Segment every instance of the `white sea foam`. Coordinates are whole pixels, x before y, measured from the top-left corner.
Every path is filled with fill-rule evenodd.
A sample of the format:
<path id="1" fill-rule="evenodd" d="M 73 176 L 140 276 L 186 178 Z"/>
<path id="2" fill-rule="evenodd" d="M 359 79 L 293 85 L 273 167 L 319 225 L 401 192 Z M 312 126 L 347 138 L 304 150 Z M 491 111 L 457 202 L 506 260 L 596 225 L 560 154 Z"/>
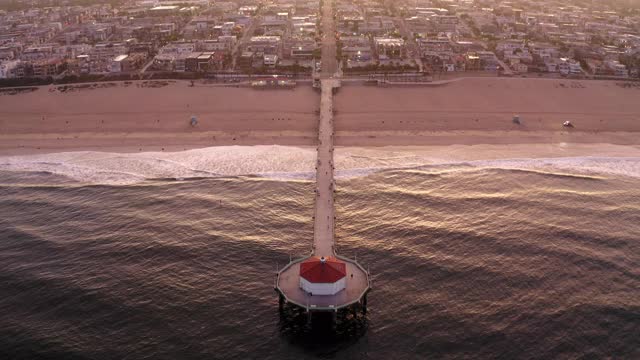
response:
<path id="1" fill-rule="evenodd" d="M 185 179 L 197 177 L 211 177 L 245 175 L 255 175 L 275 179 L 289 180 L 293 179 L 312 180 L 314 176 L 316 156 L 314 148 L 306 148 L 279 146 L 222 146 L 169 153 L 163 152 L 133 153 L 78 152 L 0 157 L 0 171 L 48 172 L 68 177 L 82 183 L 103 184 L 131 184 L 150 179 L 164 178 Z M 455 171 L 474 169 L 507 169 L 538 170 L 577 174 L 604 174 L 640 177 L 640 157 L 581 157 L 497 159 L 468 161 L 437 156 L 447 152 L 432 152 L 391 151 L 383 149 L 344 148 L 335 151 L 336 177 L 342 179 L 365 176 L 379 171 L 393 169 L 417 169 L 428 172 Z"/>
<path id="2" fill-rule="evenodd" d="M 170 153 L 162 152 L 126 153 L 88 152 L 90 151 L 0 157 L 0 171 L 46 171 L 58 175 L 62 175 L 83 183 L 116 184 L 127 184 L 136 183 L 147 179 L 166 178 L 184 179 L 196 177 L 210 177 L 244 175 L 260 175 L 276 178 L 312 178 L 315 158 L 315 149 L 278 146 L 224 146 L 190 150 Z"/>

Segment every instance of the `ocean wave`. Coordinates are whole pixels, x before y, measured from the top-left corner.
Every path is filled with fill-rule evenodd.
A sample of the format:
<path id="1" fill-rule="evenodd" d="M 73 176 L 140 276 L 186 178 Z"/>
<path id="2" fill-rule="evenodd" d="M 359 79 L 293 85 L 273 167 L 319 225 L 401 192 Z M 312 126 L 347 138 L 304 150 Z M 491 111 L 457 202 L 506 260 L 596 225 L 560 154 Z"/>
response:
<path id="1" fill-rule="evenodd" d="M 130 153 L 115 153 L 86 151 L 35 155 L 9 156 L 0 158 L 0 171 L 27 172 L 44 171 L 57 175 L 61 175 L 82 183 L 122 185 L 138 183 L 145 180 L 170 179 L 180 180 L 184 179 L 244 175 L 257 175 L 282 179 L 305 179 L 313 178 L 315 155 L 315 149 L 279 146 L 223 146 L 168 153 L 162 152 Z"/>
<path id="2" fill-rule="evenodd" d="M 398 166 L 344 169 L 336 171 L 336 179 L 347 179 L 371 175 L 383 171 L 419 172 L 424 175 L 438 175 L 446 173 L 485 170 L 497 170 L 534 173 L 545 176 L 583 178 L 596 179 L 608 175 L 635 177 L 640 177 L 640 158 L 617 158 L 613 157 L 605 158 L 575 157 L 571 158 L 520 159 L 485 160 L 432 163 L 426 165 Z"/>
<path id="3" fill-rule="evenodd" d="M 313 180 L 315 176 L 314 168 L 316 159 L 315 149 L 272 145 L 274 146 L 223 146 L 168 153 L 160 152 L 136 153 L 76 152 L 0 157 L 0 171 L 46 173 L 63 176 L 81 183 L 119 185 L 133 184 L 149 180 L 180 180 L 231 176 L 250 175 L 279 180 Z M 371 151 L 366 157 L 349 148 L 339 149 L 335 151 L 336 179 L 347 179 L 366 176 L 383 171 L 419 171 L 424 174 L 438 175 L 442 173 L 496 169 L 518 171 L 533 171 L 544 175 L 561 176 L 591 176 L 614 175 L 640 177 L 640 157 L 599 157 L 511 158 L 484 160 L 466 160 L 437 158 L 432 155 L 425 155 L 406 153 L 399 157 L 397 152 L 381 150 Z"/>
<path id="4" fill-rule="evenodd" d="M 471 162 L 472 165 L 484 168 L 495 168 L 507 170 L 517 170 L 542 172 L 546 175 L 578 176 L 585 177 L 585 176 L 614 175 L 636 177 L 640 177 L 640 157 L 565 157 L 561 158 L 518 159 L 509 159 Z"/>

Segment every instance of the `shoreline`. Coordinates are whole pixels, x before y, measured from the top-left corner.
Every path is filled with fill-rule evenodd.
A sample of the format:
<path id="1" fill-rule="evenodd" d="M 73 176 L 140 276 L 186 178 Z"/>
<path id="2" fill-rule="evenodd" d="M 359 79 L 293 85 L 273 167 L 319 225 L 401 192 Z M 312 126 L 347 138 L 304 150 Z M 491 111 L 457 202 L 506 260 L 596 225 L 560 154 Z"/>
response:
<path id="1" fill-rule="evenodd" d="M 0 134 L 0 156 L 7 156 L 87 151 L 123 153 L 172 152 L 215 147 L 244 146 L 269 146 L 274 145 L 296 147 L 315 147 L 316 138 L 305 132 L 255 132 L 248 131 L 235 133 L 221 132 L 208 132 L 187 134 L 165 133 L 118 133 L 104 134 L 82 133 L 67 134 L 63 133 L 12 135 Z M 447 132 L 400 133 L 378 132 L 337 132 L 335 140 L 337 148 L 369 148 L 382 150 L 392 147 L 419 148 L 457 146 L 504 146 L 513 145 L 536 146 L 556 146 L 560 144 L 587 145 L 594 147 L 605 145 L 640 146 L 640 133 L 636 132 L 531 132 L 499 131 L 486 132 L 480 131 L 451 131 Z"/>
<path id="2" fill-rule="evenodd" d="M 561 143 L 532 143 L 458 144 L 404 145 L 362 146 L 335 146 L 336 158 L 336 166 L 357 158 L 381 161 L 385 159 L 416 158 L 433 160 L 439 162 L 444 160 L 453 162 L 464 161 L 516 159 L 569 158 L 579 157 L 628 158 L 640 158 L 640 144 L 582 143 Z M 55 156 L 63 156 L 75 154 L 106 154 L 127 157 L 158 155 L 165 156 L 179 156 L 185 153 L 194 153 L 219 152 L 231 155 L 233 150 L 246 151 L 256 154 L 265 154 L 275 151 L 297 153 L 310 151 L 315 153 L 316 147 L 308 145 L 300 145 L 231 144 L 212 146 L 169 146 L 164 149 L 141 151 L 135 147 L 105 147 L 100 149 L 86 148 L 71 148 L 60 151 L 47 151 L 43 149 L 38 152 L 26 152 L 22 151 L 9 154 L 0 154 L 0 159 L 23 158 L 36 158 L 50 155 Z M 350 164 L 348 168 L 354 167 Z"/>
<path id="3" fill-rule="evenodd" d="M 254 176 L 277 180 L 312 180 L 315 175 L 315 147 L 270 146 L 261 145 L 257 146 L 221 146 L 188 150 L 177 149 L 137 153 L 78 151 L 0 156 L 0 174 L 21 173 L 52 174 L 85 184 L 132 184 L 154 179 L 171 179 L 180 180 L 194 178 Z M 470 169 L 493 169 L 539 171 L 561 174 L 640 177 L 640 146 L 630 146 L 603 144 L 504 144 L 498 145 L 391 146 L 379 147 L 336 147 L 334 154 L 335 168 L 338 180 L 371 175 L 383 171 L 415 171 L 437 172 Z"/>

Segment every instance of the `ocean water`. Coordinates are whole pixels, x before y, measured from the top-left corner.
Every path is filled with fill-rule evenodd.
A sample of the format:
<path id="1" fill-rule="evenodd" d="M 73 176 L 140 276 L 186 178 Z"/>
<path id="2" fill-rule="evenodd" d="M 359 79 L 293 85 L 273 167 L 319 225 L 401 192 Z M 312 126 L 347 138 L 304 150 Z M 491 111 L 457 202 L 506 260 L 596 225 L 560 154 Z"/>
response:
<path id="1" fill-rule="evenodd" d="M 291 153 L 291 149 L 265 148 L 266 155 L 243 152 L 244 162 L 234 160 L 238 153 L 221 149 L 207 160 L 198 153 L 130 156 L 103 154 L 103 160 L 91 162 L 96 154 L 80 153 L 0 158 L 0 359 L 302 359 L 306 358 L 409 359 L 442 358 L 599 358 L 640 359 L 640 182 L 638 158 L 607 158 L 517 159 L 459 162 L 390 158 L 366 159 L 360 163 L 345 158 L 337 186 L 337 240 L 339 252 L 369 266 L 374 278 L 366 316 L 341 318 L 335 328 L 318 318 L 310 329 L 293 309 L 280 314 L 273 286 L 275 267 L 309 251 L 312 237 L 313 185 L 313 149 Z"/>

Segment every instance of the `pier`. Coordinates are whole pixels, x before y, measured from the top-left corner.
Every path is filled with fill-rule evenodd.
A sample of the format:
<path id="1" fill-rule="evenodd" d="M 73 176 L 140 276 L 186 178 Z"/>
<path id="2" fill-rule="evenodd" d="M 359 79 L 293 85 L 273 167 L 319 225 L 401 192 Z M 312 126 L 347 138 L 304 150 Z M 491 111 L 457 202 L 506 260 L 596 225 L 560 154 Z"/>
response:
<path id="1" fill-rule="evenodd" d="M 307 312 L 320 311 L 336 311 L 342 308 L 353 307 L 366 312 L 366 296 L 371 287 L 368 271 L 355 260 L 338 255 L 335 244 L 335 212 L 334 208 L 335 192 L 333 153 L 334 147 L 333 105 L 332 101 L 334 89 L 339 85 L 339 80 L 333 79 L 322 79 L 321 84 L 321 105 L 318 132 L 318 144 L 316 168 L 316 175 L 314 223 L 314 235 L 311 256 L 326 257 L 334 257 L 344 262 L 346 266 L 346 284 L 344 289 L 333 295 L 317 295 L 306 292 L 300 286 L 300 264 L 309 258 L 303 258 L 292 260 L 283 268 L 277 272 L 275 288 L 280 297 L 280 306 L 289 303 L 304 308 Z"/>
<path id="2" fill-rule="evenodd" d="M 311 319 L 312 312 L 333 312 L 334 320 L 338 310 L 348 308 L 355 312 L 359 310 L 366 314 L 367 294 L 371 289 L 371 283 L 369 272 L 355 260 L 339 255 L 336 248 L 335 237 L 335 215 L 334 202 L 336 193 L 334 175 L 334 123 L 333 94 L 340 86 L 340 80 L 337 76 L 338 64 L 336 58 L 335 26 L 333 19 L 332 0 L 325 0 L 322 10 L 323 35 L 322 56 L 322 69 L 320 75 L 320 112 L 318 126 L 315 197 L 314 216 L 314 235 L 310 255 L 306 257 L 291 259 L 287 265 L 276 272 L 275 289 L 278 293 L 280 309 L 287 305 L 297 306 L 305 310 Z M 327 261 L 338 264 L 339 274 L 335 284 L 340 291 L 330 291 L 330 294 L 320 294 L 302 288 L 301 268 L 303 264 L 314 260 L 319 262 L 320 271 L 329 270 L 330 265 Z M 321 281 L 310 285 L 320 287 L 330 285 Z"/>

